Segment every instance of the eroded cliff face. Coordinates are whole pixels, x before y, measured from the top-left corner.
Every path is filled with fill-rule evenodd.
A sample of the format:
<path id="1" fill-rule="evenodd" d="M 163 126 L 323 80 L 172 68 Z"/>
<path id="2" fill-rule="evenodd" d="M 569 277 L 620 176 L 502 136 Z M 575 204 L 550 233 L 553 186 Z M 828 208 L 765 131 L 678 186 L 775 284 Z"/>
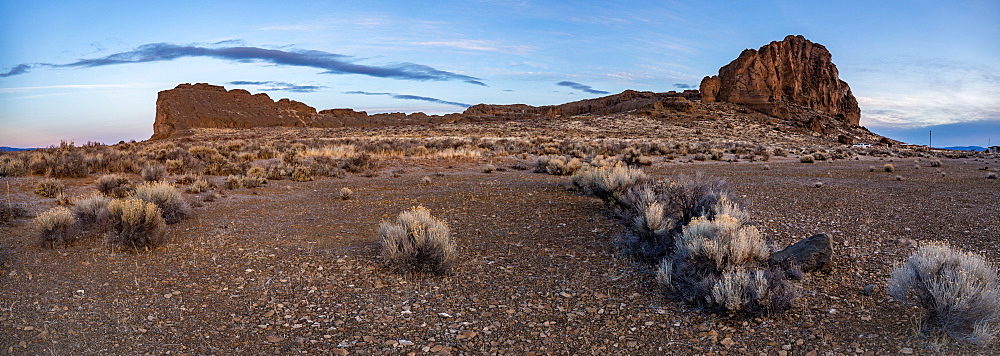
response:
<path id="1" fill-rule="evenodd" d="M 839 72 L 831 60 L 831 54 L 824 46 L 810 41 L 801 36 L 788 35 L 784 40 L 772 42 L 757 50 L 749 49 L 743 51 L 738 58 L 720 69 L 718 75 L 703 78 L 700 88 L 702 102 L 726 102 L 740 104 L 777 116 L 782 116 L 789 111 L 782 104 L 794 104 L 833 115 L 845 123 L 858 126 L 860 118 L 860 108 L 847 83 L 839 79 Z"/>

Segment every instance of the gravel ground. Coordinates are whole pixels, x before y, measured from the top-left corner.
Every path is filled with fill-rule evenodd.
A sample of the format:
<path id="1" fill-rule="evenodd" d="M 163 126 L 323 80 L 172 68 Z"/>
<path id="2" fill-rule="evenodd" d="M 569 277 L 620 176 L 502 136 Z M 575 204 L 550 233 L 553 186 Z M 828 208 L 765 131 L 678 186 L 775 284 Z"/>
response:
<path id="1" fill-rule="evenodd" d="M 753 220 L 778 248 L 823 231 L 835 239 L 835 268 L 831 273 L 810 275 L 799 282 L 804 294 L 788 313 L 748 319 L 713 314 L 669 298 L 656 285 L 649 267 L 615 256 L 608 243 L 619 228 L 597 200 L 572 192 L 568 178 L 513 170 L 482 173 L 483 162 L 401 161 L 382 168 L 385 173 L 402 167 L 406 172 L 376 177 L 322 178 L 312 182 L 273 181 L 255 190 L 223 191 L 221 199 L 196 208 L 194 217 L 168 227 L 172 242 L 149 253 L 111 253 L 95 233 L 70 248 L 50 250 L 36 247 L 27 218 L 0 227 L 0 353 L 19 354 L 593 354 L 841 355 L 846 354 L 996 354 L 996 345 L 983 348 L 918 333 L 919 310 L 903 306 L 887 297 L 884 286 L 892 267 L 916 249 L 909 241 L 943 240 L 1000 262 L 996 248 L 1000 235 L 1000 186 L 980 169 L 995 162 L 944 159 L 943 176 L 930 167 L 914 168 L 913 159 L 896 159 L 897 172 L 867 171 L 888 162 L 869 157 L 804 164 L 793 158 L 776 157 L 769 162 L 657 162 L 645 171 L 660 178 L 699 172 L 726 179 L 746 201 Z M 374 234 L 379 222 L 418 204 L 450 223 L 462 260 L 450 276 L 400 275 L 380 263 Z M 27 202 L 37 212 L 55 204 L 30 192 L 40 177 L 5 178 L 14 200 Z M 93 191 L 94 177 L 65 180 L 74 195 Z M 355 192 L 350 200 L 341 200 L 337 191 L 346 186 Z M 506 168 L 516 161 L 510 158 L 492 162 Z M 862 293 L 866 285 L 876 285 L 872 296 Z"/>

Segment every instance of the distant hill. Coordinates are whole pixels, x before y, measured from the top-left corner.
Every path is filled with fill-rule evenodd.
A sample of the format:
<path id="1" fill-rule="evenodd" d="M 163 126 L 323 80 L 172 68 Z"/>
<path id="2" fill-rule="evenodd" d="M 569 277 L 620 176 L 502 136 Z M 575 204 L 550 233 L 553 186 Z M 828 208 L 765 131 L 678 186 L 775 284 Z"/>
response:
<path id="1" fill-rule="evenodd" d="M 953 146 L 951 147 L 943 147 L 943 149 L 953 150 L 966 151 L 976 151 L 978 152 L 987 150 L 986 149 L 986 148 L 978 146 Z"/>
<path id="2" fill-rule="evenodd" d="M 33 150 L 36 148 L 19 148 L 3 146 L 0 146 L 0 151 L 5 151 L 3 152 L 10 151 L 24 151 Z"/>

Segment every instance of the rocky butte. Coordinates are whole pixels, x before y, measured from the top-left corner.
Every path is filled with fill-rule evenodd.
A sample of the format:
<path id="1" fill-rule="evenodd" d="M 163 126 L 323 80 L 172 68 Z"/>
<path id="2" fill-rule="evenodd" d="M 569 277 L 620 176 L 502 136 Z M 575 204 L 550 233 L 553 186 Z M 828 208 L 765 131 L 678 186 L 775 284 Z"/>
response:
<path id="1" fill-rule="evenodd" d="M 701 100 L 705 102 L 726 102 L 740 104 L 774 116 L 786 118 L 790 115 L 789 104 L 800 106 L 830 114 L 847 124 L 857 126 L 860 119 L 860 108 L 847 83 L 839 79 L 839 72 L 831 60 L 831 54 L 824 46 L 810 41 L 801 36 L 789 35 L 781 41 L 775 41 L 756 50 L 746 49 L 732 62 L 720 68 L 718 75 L 704 78 L 700 84 Z"/>
<path id="2" fill-rule="evenodd" d="M 737 104 L 784 120 L 794 126 L 803 127 L 820 134 L 825 134 L 858 128 L 860 109 L 847 83 L 842 81 L 827 49 L 800 36 L 787 36 L 784 40 L 772 42 L 757 50 L 745 49 L 737 59 L 719 69 L 719 75 L 703 78 L 700 90 L 659 93 L 628 90 L 618 94 L 557 105 L 535 107 L 523 104 L 500 105 L 480 104 L 468 108 L 462 113 L 439 115 L 392 113 L 370 115 L 366 112 L 349 109 L 317 110 L 301 102 L 285 99 L 274 101 L 265 93 L 254 94 L 242 89 L 227 90 L 223 87 L 201 83 L 179 85 L 173 89 L 159 92 L 152 140 L 183 135 L 192 129 L 207 128 L 299 127 L 326 128 L 353 126 L 364 127 L 485 121 L 555 119 L 583 115 L 607 115 L 625 113 L 671 119 L 709 114 L 714 110 L 721 110 L 715 102 Z"/>

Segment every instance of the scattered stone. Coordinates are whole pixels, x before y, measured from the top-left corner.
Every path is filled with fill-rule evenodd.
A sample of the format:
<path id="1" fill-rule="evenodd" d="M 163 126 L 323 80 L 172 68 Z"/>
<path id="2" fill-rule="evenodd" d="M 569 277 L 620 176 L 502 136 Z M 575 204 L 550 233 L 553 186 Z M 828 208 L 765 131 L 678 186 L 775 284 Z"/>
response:
<path id="1" fill-rule="evenodd" d="M 349 353 L 346 349 L 338 348 L 331 350 L 331 353 L 334 355 L 338 355 L 342 356 L 350 354 Z"/>
<path id="2" fill-rule="evenodd" d="M 735 343 L 731 338 L 727 337 L 720 341 L 720 344 L 725 347 L 728 348 L 732 347 Z"/>
<path id="3" fill-rule="evenodd" d="M 470 331 L 465 331 L 460 333 L 457 338 L 458 339 L 460 340 L 469 339 L 475 338 L 478 334 L 477 332 L 469 330 Z"/>
<path id="4" fill-rule="evenodd" d="M 267 342 L 276 343 L 283 341 L 286 338 L 279 336 L 275 335 L 271 334 L 273 335 L 267 335 L 265 338 Z"/>
<path id="5" fill-rule="evenodd" d="M 903 348 L 901 348 L 900 353 L 905 354 L 913 354 L 914 351 L 913 348 L 905 347 Z"/>
<path id="6" fill-rule="evenodd" d="M 870 296 L 874 295 L 876 290 L 876 286 L 874 284 L 870 284 L 865 286 L 863 290 L 863 294 L 866 296 Z"/>

